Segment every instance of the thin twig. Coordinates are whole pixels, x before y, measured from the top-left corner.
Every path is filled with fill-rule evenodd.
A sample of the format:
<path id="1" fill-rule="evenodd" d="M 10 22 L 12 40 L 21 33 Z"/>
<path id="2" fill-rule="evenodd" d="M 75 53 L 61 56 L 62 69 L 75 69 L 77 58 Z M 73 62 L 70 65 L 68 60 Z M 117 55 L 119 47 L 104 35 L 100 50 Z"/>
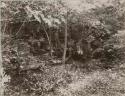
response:
<path id="1" fill-rule="evenodd" d="M 17 32 L 16 35 L 17 36 L 21 30 L 25 23 L 24 21 L 23 23 Z"/>

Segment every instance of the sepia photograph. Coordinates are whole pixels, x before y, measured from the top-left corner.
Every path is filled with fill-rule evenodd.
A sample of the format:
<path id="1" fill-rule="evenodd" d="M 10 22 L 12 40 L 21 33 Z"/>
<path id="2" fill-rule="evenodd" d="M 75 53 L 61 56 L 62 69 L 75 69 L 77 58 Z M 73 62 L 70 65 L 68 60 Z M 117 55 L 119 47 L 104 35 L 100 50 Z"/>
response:
<path id="1" fill-rule="evenodd" d="M 125 0 L 0 0 L 0 96 L 125 96 Z"/>

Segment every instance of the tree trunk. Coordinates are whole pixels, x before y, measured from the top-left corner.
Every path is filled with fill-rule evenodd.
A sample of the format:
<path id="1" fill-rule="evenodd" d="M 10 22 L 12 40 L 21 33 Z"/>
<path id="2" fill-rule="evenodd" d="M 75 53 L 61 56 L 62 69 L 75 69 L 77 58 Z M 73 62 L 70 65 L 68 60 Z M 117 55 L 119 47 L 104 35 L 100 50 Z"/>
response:
<path id="1" fill-rule="evenodd" d="M 68 18 L 68 13 L 67 13 L 65 25 L 65 35 L 64 42 L 65 40 L 64 45 L 63 60 L 63 64 L 65 64 L 66 58 L 67 46 L 67 39 L 68 31 L 67 33 L 68 28 L 67 24 Z"/>
<path id="2" fill-rule="evenodd" d="M 4 75 L 2 61 L 2 57 L 1 44 L 1 38 L 2 32 L 1 31 L 1 27 L 0 28 L 0 96 L 4 96 Z M 0 11 L 0 17 L 1 17 L 1 9 Z M 1 25 L 1 23 L 0 21 L 0 27 Z M 1 6 L 1 1 L 0 4 Z M 1 19 L 1 18 L 0 18 L 0 19 Z"/>
<path id="3" fill-rule="evenodd" d="M 4 38 L 4 33 L 5 33 L 7 26 L 6 28 L 7 23 L 6 21 L 4 26 L 3 24 L 4 28 L 2 30 L 1 27 L 2 25 L 0 21 L 0 96 L 4 96 L 5 87 L 4 83 L 8 81 L 9 80 L 9 76 L 5 76 L 4 74 L 4 70 L 2 62 L 2 46 L 1 42 L 2 38 Z M 1 12 L 1 8 L 0 11 L 0 20 L 1 18 L 1 14 L 2 16 Z M 1 2 L 0 0 L 0 4 L 1 6 Z M 2 36 L 3 36 L 3 37 L 2 37 Z"/>

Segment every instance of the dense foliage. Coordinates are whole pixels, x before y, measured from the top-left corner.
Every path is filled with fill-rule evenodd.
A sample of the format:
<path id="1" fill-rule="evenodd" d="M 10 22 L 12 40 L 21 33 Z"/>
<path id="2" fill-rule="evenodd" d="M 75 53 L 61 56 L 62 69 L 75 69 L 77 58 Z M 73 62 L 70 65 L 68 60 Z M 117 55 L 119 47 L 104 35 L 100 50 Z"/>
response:
<path id="1" fill-rule="evenodd" d="M 66 68 L 58 69 L 54 69 L 49 66 L 61 65 L 65 63 L 66 67 L 68 67 L 71 63 L 71 68 L 75 66 L 81 68 L 79 69 L 84 69 L 85 66 L 90 67 L 87 61 L 92 61 L 96 60 L 100 63 L 97 64 L 93 63 L 93 66 L 99 66 L 105 69 L 112 68 L 115 66 L 119 65 L 119 61 L 122 61 L 124 58 L 124 48 L 120 44 L 119 34 L 119 30 L 123 30 L 125 23 L 125 6 L 124 8 L 125 2 L 120 4 L 120 1 L 116 1 L 112 0 L 112 5 L 106 5 L 94 7 L 86 11 L 84 9 L 79 13 L 77 9 L 69 7 L 66 2 L 59 0 L 46 1 L 42 0 L 43 1 L 26 1 L 28 2 L 20 1 L 8 1 L 2 2 L 2 8 L 1 6 L 2 16 L 1 20 L 2 28 L 1 26 L 2 32 L 2 44 L 3 58 L 3 62 L 5 73 L 11 77 L 10 85 L 17 86 L 12 90 L 16 91 L 20 91 L 24 92 L 29 93 L 33 91 L 38 95 L 45 94 L 45 92 L 54 91 L 55 86 L 66 86 L 66 83 L 72 82 L 70 75 L 62 71 L 67 69 Z M 54 71 L 55 76 L 50 75 Z M 62 77 L 63 81 L 57 81 Z M 21 88 L 16 90 L 16 87 Z M 49 76 L 51 78 L 45 78 Z M 66 77 L 66 80 L 63 79 Z"/>

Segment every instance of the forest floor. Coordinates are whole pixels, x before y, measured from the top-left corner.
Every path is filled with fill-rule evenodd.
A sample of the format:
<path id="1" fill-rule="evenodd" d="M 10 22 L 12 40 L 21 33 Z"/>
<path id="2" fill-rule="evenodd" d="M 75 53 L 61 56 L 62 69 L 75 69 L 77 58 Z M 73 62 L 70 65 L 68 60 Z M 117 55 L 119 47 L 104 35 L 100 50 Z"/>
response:
<path id="1" fill-rule="evenodd" d="M 89 73 L 85 73 L 77 76 L 73 78 L 81 78 L 75 80 L 65 88 L 60 88 L 59 91 L 60 91 L 62 95 L 63 94 L 62 96 L 125 96 L 125 69 L 118 69 L 114 70 L 110 69 L 108 70 L 98 71 L 94 71 Z M 78 74 L 80 74 L 79 72 Z"/>
<path id="2" fill-rule="evenodd" d="M 38 72 L 29 72 L 28 75 L 30 74 L 31 77 L 34 77 L 38 80 L 34 83 L 30 81 L 34 80 L 28 79 L 26 80 L 29 80 L 25 82 L 30 82 L 32 83 L 30 86 L 30 83 L 25 83 L 27 87 L 28 88 L 24 90 L 28 90 L 29 86 L 31 91 L 29 93 L 25 93 L 25 91 L 23 90 L 18 91 L 18 87 L 23 85 L 21 85 L 19 84 L 15 86 L 16 85 L 12 85 L 8 87 L 9 91 L 8 92 L 5 96 L 125 96 L 125 64 L 121 64 L 121 66 L 116 68 L 108 69 L 106 70 L 98 68 L 96 69 L 89 69 L 89 70 L 85 68 L 81 70 L 80 68 L 74 69 L 76 68 L 71 68 L 71 65 L 69 65 L 63 66 L 65 65 L 57 66 L 48 66 L 44 71 L 44 73 Z M 38 85 L 38 88 L 37 88 L 33 86 Z M 43 88 L 39 87 L 42 86 Z M 17 78 L 19 79 L 18 76 Z M 12 89 L 11 91 L 9 90 Z M 23 86 L 22 88 L 24 88 Z M 32 76 L 31 75 L 32 73 Z M 12 87 L 14 88 L 11 88 Z"/>

